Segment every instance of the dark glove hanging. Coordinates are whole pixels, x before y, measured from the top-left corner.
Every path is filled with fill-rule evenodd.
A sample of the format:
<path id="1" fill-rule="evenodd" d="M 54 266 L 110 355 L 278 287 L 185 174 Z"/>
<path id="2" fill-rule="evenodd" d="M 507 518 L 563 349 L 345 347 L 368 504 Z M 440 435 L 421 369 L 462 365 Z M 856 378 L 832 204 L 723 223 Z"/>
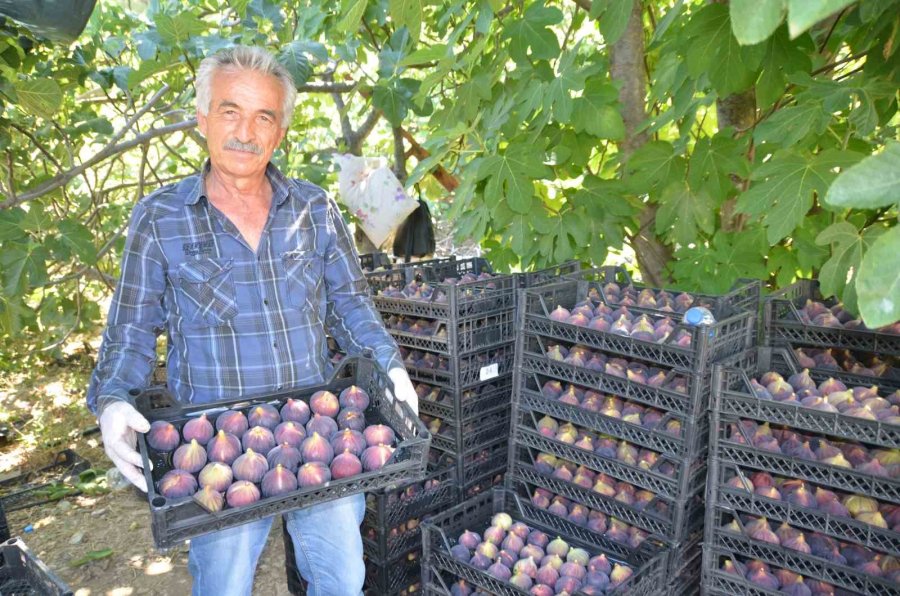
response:
<path id="1" fill-rule="evenodd" d="M 426 202 L 420 198 L 417 207 L 398 228 L 393 244 L 393 252 L 395 256 L 404 258 L 408 262 L 413 257 L 422 257 L 434 253 L 436 247 L 433 224 L 429 208 Z"/>

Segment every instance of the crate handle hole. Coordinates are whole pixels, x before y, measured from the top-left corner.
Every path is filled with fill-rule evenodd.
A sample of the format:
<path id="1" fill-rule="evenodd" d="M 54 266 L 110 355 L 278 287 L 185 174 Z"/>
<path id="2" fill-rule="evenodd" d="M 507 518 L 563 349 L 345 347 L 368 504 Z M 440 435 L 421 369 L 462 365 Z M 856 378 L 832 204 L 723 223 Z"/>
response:
<path id="1" fill-rule="evenodd" d="M 166 498 L 161 496 L 157 496 L 152 499 L 152 505 L 155 507 L 163 507 L 166 503 Z"/>

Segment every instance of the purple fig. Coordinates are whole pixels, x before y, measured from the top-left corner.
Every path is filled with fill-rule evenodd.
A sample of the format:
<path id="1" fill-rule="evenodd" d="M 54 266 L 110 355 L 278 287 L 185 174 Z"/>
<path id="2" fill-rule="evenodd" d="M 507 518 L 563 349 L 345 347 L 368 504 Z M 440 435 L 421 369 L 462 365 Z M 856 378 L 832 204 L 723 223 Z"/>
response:
<path id="1" fill-rule="evenodd" d="M 313 432 L 313 434 L 305 439 L 301 445 L 300 451 L 304 462 L 319 462 L 328 465 L 332 460 L 334 456 L 334 450 L 327 440 L 317 432 Z"/>
<path id="2" fill-rule="evenodd" d="M 345 408 L 351 408 L 363 413 L 367 408 L 370 402 L 368 394 L 359 387 L 353 385 L 341 391 L 339 398 L 340 407 Z"/>
<path id="3" fill-rule="evenodd" d="M 294 473 L 279 464 L 274 468 L 265 473 L 261 483 L 262 495 L 266 497 L 277 496 L 291 492 L 298 488 L 298 482 Z"/>
<path id="4" fill-rule="evenodd" d="M 460 535 L 458 542 L 465 547 L 470 550 L 474 550 L 477 546 L 482 540 L 480 535 L 478 533 L 467 530 Z"/>
<path id="5" fill-rule="evenodd" d="M 339 430 L 349 429 L 361 432 L 366 428 L 366 423 L 364 414 L 360 411 L 352 409 L 344 409 L 338 414 L 337 421 Z"/>
<path id="6" fill-rule="evenodd" d="M 315 433 L 320 435 L 328 441 L 339 430 L 336 422 L 333 418 L 316 414 L 314 414 L 305 426 L 307 437 Z"/>
<path id="7" fill-rule="evenodd" d="M 535 580 L 539 583 L 547 585 L 554 585 L 559 578 L 558 570 L 551 565 L 543 565 L 536 571 Z M 560 563 L 561 568 L 562 563 Z"/>
<path id="8" fill-rule="evenodd" d="M 205 446 L 212 438 L 215 432 L 213 426 L 209 421 L 205 413 L 199 417 L 188 420 L 182 429 L 182 434 L 186 442 L 195 440 L 200 444 Z"/>
<path id="9" fill-rule="evenodd" d="M 479 544 L 475 549 L 476 553 L 480 554 L 486 557 L 491 560 L 496 559 L 499 553 L 499 549 L 497 545 L 491 542 L 486 541 Z"/>
<path id="10" fill-rule="evenodd" d="M 251 408 L 247 416 L 249 425 L 251 428 L 255 426 L 263 426 L 271 431 L 281 422 L 281 418 L 277 409 L 273 406 L 269 404 L 260 404 Z"/>
<path id="11" fill-rule="evenodd" d="M 470 560 L 469 564 L 477 569 L 482 570 L 487 570 L 491 565 L 491 559 L 481 554 L 476 552 Z"/>
<path id="12" fill-rule="evenodd" d="M 304 463 L 298 470 L 297 475 L 298 485 L 301 487 L 309 487 L 321 485 L 331 480 L 331 472 L 327 465 L 317 461 Z"/>
<path id="13" fill-rule="evenodd" d="M 540 565 L 542 567 L 547 566 L 551 567 L 558 572 L 564 561 L 559 555 L 555 554 L 548 554 L 541 560 Z"/>
<path id="14" fill-rule="evenodd" d="M 245 453 L 240 456 L 233 462 L 232 467 L 235 480 L 243 480 L 256 483 L 260 482 L 265 474 L 268 470 L 268 463 L 265 457 L 261 454 L 256 452 L 252 449 L 247 449 Z"/>
<path id="15" fill-rule="evenodd" d="M 152 423 L 150 429 L 146 435 L 146 439 L 149 446 L 155 450 L 161 452 L 169 452 L 176 448 L 181 442 L 181 438 L 176 427 L 167 421 L 158 420 Z"/>
<path id="16" fill-rule="evenodd" d="M 229 465 L 240 455 L 242 450 L 240 440 L 235 436 L 226 432 L 224 429 L 220 429 L 216 434 L 209 442 L 206 446 L 208 461 L 220 462 Z"/>
<path id="17" fill-rule="evenodd" d="M 210 462 L 201 470 L 198 477 L 200 487 L 209 487 L 222 494 L 233 481 L 233 474 L 230 466 L 220 462 Z"/>
<path id="18" fill-rule="evenodd" d="M 531 589 L 533 585 L 533 581 L 531 577 L 520 573 L 514 573 L 510 579 L 508 580 L 510 584 L 522 590 L 527 591 Z"/>
<path id="19" fill-rule="evenodd" d="M 183 444 L 175 450 L 172 461 L 175 468 L 191 473 L 197 473 L 207 464 L 207 454 L 204 448 L 194 439 L 189 443 Z"/>
<path id="20" fill-rule="evenodd" d="M 254 483 L 247 481 L 239 480 L 232 484 L 228 489 L 225 496 L 226 501 L 230 507 L 238 507 L 247 506 L 260 500 L 260 492 Z"/>
<path id="21" fill-rule="evenodd" d="M 604 553 L 590 559 L 587 566 L 589 572 L 596 573 L 603 573 L 607 575 L 611 574 L 612 568 L 611 564 Z"/>
<path id="22" fill-rule="evenodd" d="M 633 575 L 633 571 L 630 567 L 616 563 L 609 575 L 610 579 L 610 587 L 612 588 L 623 584 Z"/>
<path id="23" fill-rule="evenodd" d="M 249 422 L 243 412 L 236 410 L 229 410 L 222 413 L 216 418 L 215 425 L 216 431 L 224 430 L 225 432 L 238 437 L 242 436 L 249 428 Z"/>
<path id="24" fill-rule="evenodd" d="M 557 593 L 568 594 L 574 594 L 581 588 L 581 581 L 578 579 L 573 577 L 561 575 L 554 586 Z"/>
<path id="25" fill-rule="evenodd" d="M 519 559 L 525 559 L 530 558 L 536 561 L 541 561 L 546 554 L 542 548 L 536 545 L 530 544 L 526 544 L 519 552 Z"/>
<path id="26" fill-rule="evenodd" d="M 361 457 L 364 471 L 374 471 L 380 469 L 386 464 L 393 454 L 393 448 L 386 445 L 377 445 L 366 448 Z"/>
<path id="27" fill-rule="evenodd" d="M 193 499 L 204 509 L 210 512 L 217 512 L 223 509 L 224 503 L 224 497 L 222 493 L 209 486 L 205 486 L 193 495 Z"/>
<path id="28" fill-rule="evenodd" d="M 493 577 L 501 581 L 508 581 L 512 575 L 508 567 L 498 562 L 488 566 L 487 573 Z"/>
<path id="29" fill-rule="evenodd" d="M 395 432 L 389 427 L 382 424 L 377 424 L 366 427 L 363 433 L 367 443 L 370 447 L 378 445 L 385 445 L 389 446 L 394 444 L 395 438 Z"/>
<path id="30" fill-rule="evenodd" d="M 309 405 L 312 412 L 319 415 L 333 418 L 337 416 L 340 409 L 339 398 L 329 391 L 318 391 L 310 397 Z"/>
<path id="31" fill-rule="evenodd" d="M 280 445 L 286 443 L 294 447 L 299 448 L 306 436 L 306 432 L 303 426 L 293 421 L 287 421 L 279 424 L 275 429 L 273 433 L 273 437 L 276 444 Z M 254 447 L 257 451 L 262 452 L 262 450 Z"/>
<path id="32" fill-rule="evenodd" d="M 468 563 L 471 557 L 470 551 L 464 545 L 458 544 L 451 547 L 450 552 L 451 556 L 456 559 L 464 562 Z"/>
<path id="33" fill-rule="evenodd" d="M 561 567 L 559 571 L 560 576 L 573 577 L 581 581 L 587 573 L 585 567 L 579 564 L 571 562 L 566 562 Z"/>
<path id="34" fill-rule="evenodd" d="M 266 427 L 260 426 L 253 426 L 242 436 L 241 441 L 244 450 L 252 449 L 258 453 L 267 453 L 276 445 L 276 441 L 272 431 Z"/>
<path id="35" fill-rule="evenodd" d="M 356 475 L 362 473 L 362 465 L 358 457 L 346 449 L 344 452 L 334 457 L 330 467 L 333 480 L 334 479 L 344 478 Z"/>
<path id="36" fill-rule="evenodd" d="M 571 315 L 570 311 L 560 306 L 556 306 L 558 307 L 550 313 L 549 318 L 554 321 L 559 322 L 566 322 Z"/>
<path id="37" fill-rule="evenodd" d="M 173 469 L 166 473 L 160 480 L 158 485 L 159 493 L 165 497 L 175 499 L 189 496 L 194 494 L 197 490 L 197 482 L 193 475 L 181 469 Z"/>
<path id="38" fill-rule="evenodd" d="M 289 444 L 285 443 L 275 447 L 267 453 L 266 457 L 270 470 L 279 465 L 283 466 L 295 475 L 302 461 L 302 456 L 299 449 Z"/>
<path id="39" fill-rule="evenodd" d="M 359 458 L 361 456 L 367 445 L 366 441 L 362 433 L 354 430 L 346 429 L 337 433 L 332 437 L 331 442 L 332 447 L 335 453 L 341 453 L 348 450 Z"/>
<path id="40" fill-rule="evenodd" d="M 563 559 L 566 556 L 569 550 L 569 545 L 562 538 L 558 537 L 548 544 L 545 550 L 550 555 L 556 555 Z"/>
<path id="41" fill-rule="evenodd" d="M 309 406 L 303 400 L 289 398 L 282 407 L 281 412 L 281 418 L 285 421 L 291 421 L 301 425 L 306 425 L 310 418 L 311 414 Z"/>

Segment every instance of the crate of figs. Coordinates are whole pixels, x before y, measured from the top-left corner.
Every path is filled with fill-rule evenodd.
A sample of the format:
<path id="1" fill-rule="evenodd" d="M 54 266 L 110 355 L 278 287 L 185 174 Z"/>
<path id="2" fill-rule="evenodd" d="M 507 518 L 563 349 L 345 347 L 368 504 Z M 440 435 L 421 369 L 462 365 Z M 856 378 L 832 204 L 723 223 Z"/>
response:
<path id="1" fill-rule="evenodd" d="M 504 489 L 494 489 L 428 520 L 423 528 L 423 582 L 427 594 L 465 594 L 486 593 L 502 595 L 609 594 L 659 594 L 664 582 L 665 552 L 649 547 L 627 550 L 594 535 L 589 535 L 571 524 L 558 525 L 552 517 Z"/>
<path id="2" fill-rule="evenodd" d="M 338 498 L 404 484 L 424 477 L 431 436 L 406 403 L 392 401 L 384 395 L 391 382 L 374 360 L 363 356 L 343 359 L 327 384 L 250 398 L 197 405 L 179 405 L 164 388 L 152 388 L 140 393 L 135 400 L 137 409 L 151 421 L 150 431 L 137 438 L 148 486 L 154 539 L 158 549 L 173 547 L 188 538 Z"/>

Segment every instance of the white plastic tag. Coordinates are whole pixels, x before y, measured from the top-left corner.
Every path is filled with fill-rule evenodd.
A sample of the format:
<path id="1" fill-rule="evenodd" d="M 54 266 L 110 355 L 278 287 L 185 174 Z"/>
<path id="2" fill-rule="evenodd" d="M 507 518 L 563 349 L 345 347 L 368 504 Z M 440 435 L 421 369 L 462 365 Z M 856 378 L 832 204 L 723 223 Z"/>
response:
<path id="1" fill-rule="evenodd" d="M 480 380 L 483 381 L 489 380 L 495 378 L 499 375 L 499 363 L 493 363 L 480 369 Z"/>

